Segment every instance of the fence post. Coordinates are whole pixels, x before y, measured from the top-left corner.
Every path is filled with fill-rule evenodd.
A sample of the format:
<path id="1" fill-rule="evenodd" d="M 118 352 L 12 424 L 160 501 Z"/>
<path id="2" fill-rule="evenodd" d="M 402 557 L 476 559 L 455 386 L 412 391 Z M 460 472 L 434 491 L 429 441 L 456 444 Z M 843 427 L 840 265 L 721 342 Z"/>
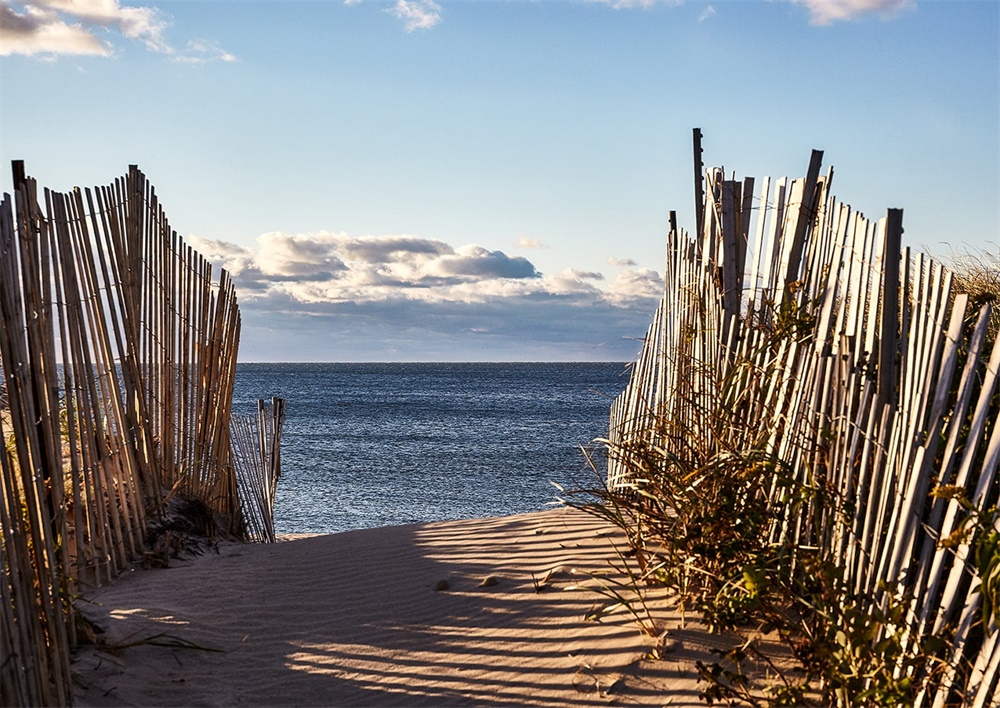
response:
<path id="1" fill-rule="evenodd" d="M 884 255 L 881 300 L 882 300 L 880 326 L 879 349 L 879 361 L 877 371 L 877 402 L 879 406 L 897 403 L 897 394 L 895 388 L 896 355 L 898 342 L 900 256 L 902 232 L 902 209 L 888 209 L 884 238 Z"/>

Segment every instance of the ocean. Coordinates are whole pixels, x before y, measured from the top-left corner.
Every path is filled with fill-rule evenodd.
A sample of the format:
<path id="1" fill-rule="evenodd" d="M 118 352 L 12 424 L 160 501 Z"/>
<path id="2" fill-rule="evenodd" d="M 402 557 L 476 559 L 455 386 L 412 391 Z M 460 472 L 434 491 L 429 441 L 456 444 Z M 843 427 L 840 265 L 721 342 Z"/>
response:
<path id="1" fill-rule="evenodd" d="M 283 472 L 277 488 L 275 519 L 277 533 L 326 533 L 416 522 L 497 516 L 546 509 L 558 493 L 552 481 L 569 488 L 593 487 L 598 481 L 580 448 L 607 434 L 609 404 L 627 384 L 626 363 L 476 363 L 252 364 L 238 364 L 233 414 L 254 413 L 257 399 L 278 396 L 287 400 L 281 450 Z M 599 452 L 594 460 L 604 469 Z"/>

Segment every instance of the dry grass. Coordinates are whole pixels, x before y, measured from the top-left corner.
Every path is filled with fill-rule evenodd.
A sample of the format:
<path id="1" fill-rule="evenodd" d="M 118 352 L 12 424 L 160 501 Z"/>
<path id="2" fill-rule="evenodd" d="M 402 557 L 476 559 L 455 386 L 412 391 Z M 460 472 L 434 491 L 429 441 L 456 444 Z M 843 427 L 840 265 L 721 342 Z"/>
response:
<path id="1" fill-rule="evenodd" d="M 990 303 L 993 309 L 988 331 L 991 342 L 1000 330 L 1000 251 L 982 251 L 978 252 L 967 251 L 953 253 L 946 263 L 954 272 L 955 280 L 954 288 L 956 292 L 962 292 L 970 294 L 970 314 L 974 315 L 984 303 Z"/>

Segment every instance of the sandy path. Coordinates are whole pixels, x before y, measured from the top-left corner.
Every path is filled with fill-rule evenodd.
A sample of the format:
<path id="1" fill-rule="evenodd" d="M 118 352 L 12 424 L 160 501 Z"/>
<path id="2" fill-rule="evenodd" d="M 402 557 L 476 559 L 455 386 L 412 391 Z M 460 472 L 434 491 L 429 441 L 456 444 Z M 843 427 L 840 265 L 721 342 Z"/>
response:
<path id="1" fill-rule="evenodd" d="M 160 570 L 138 571 L 93 595 L 85 613 L 106 629 L 107 642 L 121 645 L 162 633 L 218 652 L 139 644 L 114 653 L 85 648 L 75 663 L 77 705 L 436 705 L 701 705 L 693 661 L 713 659 L 707 651 L 711 638 L 696 630 L 679 630 L 679 615 L 662 608 L 658 612 L 677 647 L 665 662 L 640 662 L 650 643 L 627 615 L 617 614 L 594 623 L 583 618 L 602 599 L 593 592 L 565 590 L 584 578 L 566 571 L 606 569 L 613 535 L 601 521 L 576 511 L 560 509 L 508 517 L 423 524 L 300 538 L 272 545 L 223 544 L 218 551 Z M 548 589 L 537 593 L 534 581 L 560 566 Z M 442 581 L 449 583 L 446 590 L 434 589 Z M 488 576 L 497 582 L 482 587 Z"/>

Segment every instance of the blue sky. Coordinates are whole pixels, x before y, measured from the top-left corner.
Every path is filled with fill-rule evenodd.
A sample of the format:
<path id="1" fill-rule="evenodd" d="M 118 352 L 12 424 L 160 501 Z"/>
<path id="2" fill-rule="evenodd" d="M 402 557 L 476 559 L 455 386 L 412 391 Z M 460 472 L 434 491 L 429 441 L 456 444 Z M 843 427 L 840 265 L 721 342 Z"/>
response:
<path id="1" fill-rule="evenodd" d="M 157 188 L 174 228 L 235 276 L 243 309 L 242 360 L 624 360 L 634 356 L 659 294 L 668 210 L 677 210 L 682 227 L 692 228 L 691 128 L 703 128 L 706 164 L 757 177 L 804 174 L 811 148 L 823 148 L 838 197 L 874 218 L 890 207 L 904 208 L 905 243 L 946 257 L 954 250 L 998 250 L 1000 3 L 890 0 L 774 0 L 770 2 L 546 1 L 522 2 L 258 2 L 71 0 L 0 1 L 0 189 L 10 191 L 9 160 L 22 159 L 43 185 L 56 189 L 107 183 L 137 162 Z"/>

